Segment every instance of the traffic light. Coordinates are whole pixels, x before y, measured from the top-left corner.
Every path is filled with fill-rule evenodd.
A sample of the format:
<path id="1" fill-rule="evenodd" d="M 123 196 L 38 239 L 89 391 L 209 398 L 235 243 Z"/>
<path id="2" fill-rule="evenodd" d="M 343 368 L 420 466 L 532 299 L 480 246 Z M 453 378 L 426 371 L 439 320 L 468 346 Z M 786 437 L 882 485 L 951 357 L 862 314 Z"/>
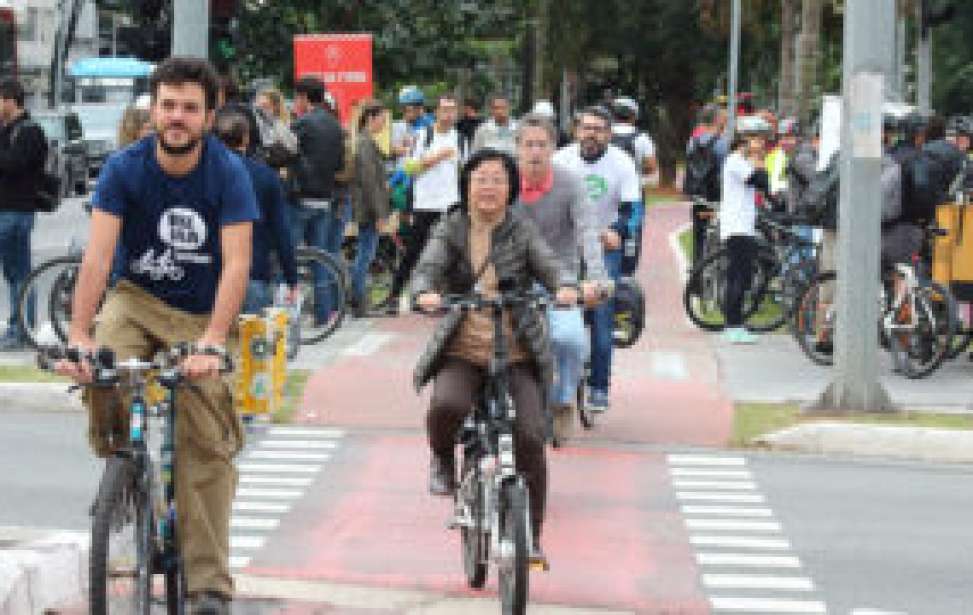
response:
<path id="1" fill-rule="evenodd" d="M 118 28 L 118 38 L 132 53 L 137 58 L 152 62 L 158 62 L 170 56 L 171 38 L 169 30 L 154 24 L 147 25 L 127 26 Z"/>
<path id="2" fill-rule="evenodd" d="M 943 24 L 949 21 L 954 17 L 956 5 L 952 2 L 941 3 L 934 0 L 921 0 L 921 31 L 924 36 L 928 33 L 930 29 Z"/>

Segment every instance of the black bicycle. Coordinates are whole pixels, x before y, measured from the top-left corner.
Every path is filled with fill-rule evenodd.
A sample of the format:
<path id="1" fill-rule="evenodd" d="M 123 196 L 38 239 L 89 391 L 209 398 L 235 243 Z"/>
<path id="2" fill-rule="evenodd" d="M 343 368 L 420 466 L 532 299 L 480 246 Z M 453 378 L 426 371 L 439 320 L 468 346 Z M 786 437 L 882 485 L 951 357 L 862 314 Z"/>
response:
<path id="1" fill-rule="evenodd" d="M 123 389 L 128 395 L 128 443 L 107 459 L 94 504 L 89 562 L 90 585 L 89 612 L 96 615 L 132 614 L 149 615 L 153 604 L 164 603 L 168 615 L 184 615 L 186 591 L 185 574 L 179 548 L 175 495 L 175 437 L 177 410 L 176 390 L 186 381 L 177 363 L 191 354 L 199 353 L 220 355 L 223 373 L 232 370 L 232 364 L 225 352 L 212 348 L 194 349 L 190 344 L 181 344 L 152 361 L 135 358 L 117 362 L 111 349 L 102 348 L 93 353 L 83 353 L 74 348 L 52 347 L 41 348 L 37 361 L 43 369 L 52 369 L 57 360 L 90 361 L 93 367 L 93 381 L 90 387 Z M 160 402 L 149 403 L 147 392 L 152 379 L 165 391 Z M 155 596 L 155 574 L 164 576 L 164 594 Z"/>
<path id="2" fill-rule="evenodd" d="M 525 613 L 528 599 L 529 569 L 543 569 L 544 562 L 531 562 L 532 532 L 530 522 L 528 490 L 525 478 L 517 471 L 514 431 L 517 409 L 510 394 L 509 373 L 509 346 L 503 332 L 502 314 L 512 306 L 525 306 L 535 309 L 545 309 L 551 303 L 544 293 L 534 292 L 521 293 L 503 288 L 496 298 L 477 294 L 444 296 L 442 311 L 486 311 L 491 315 L 493 324 L 493 355 L 483 387 L 478 394 L 471 413 L 457 437 L 462 449 L 461 480 L 454 496 L 455 516 L 449 527 L 461 531 L 463 565 L 468 586 L 481 589 L 486 581 L 490 563 L 497 567 L 499 592 L 503 615 L 519 615 Z"/>

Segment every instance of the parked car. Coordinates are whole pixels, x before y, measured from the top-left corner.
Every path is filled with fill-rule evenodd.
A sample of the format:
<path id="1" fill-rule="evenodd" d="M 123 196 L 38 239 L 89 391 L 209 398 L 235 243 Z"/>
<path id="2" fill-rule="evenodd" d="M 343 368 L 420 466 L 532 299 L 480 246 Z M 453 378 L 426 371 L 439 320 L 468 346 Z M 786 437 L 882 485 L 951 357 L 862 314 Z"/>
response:
<path id="1" fill-rule="evenodd" d="M 81 122 L 76 112 L 62 110 L 40 110 L 31 112 L 31 116 L 42 128 L 47 138 L 49 146 L 57 156 L 57 166 L 64 196 L 87 194 L 88 187 L 88 155 Z"/>
<path id="2" fill-rule="evenodd" d="M 79 117 L 83 128 L 85 141 L 87 145 L 89 173 L 91 178 L 97 178 L 103 164 L 108 155 L 117 149 L 118 128 L 127 105 L 126 103 L 85 103 L 72 105 L 72 109 Z"/>

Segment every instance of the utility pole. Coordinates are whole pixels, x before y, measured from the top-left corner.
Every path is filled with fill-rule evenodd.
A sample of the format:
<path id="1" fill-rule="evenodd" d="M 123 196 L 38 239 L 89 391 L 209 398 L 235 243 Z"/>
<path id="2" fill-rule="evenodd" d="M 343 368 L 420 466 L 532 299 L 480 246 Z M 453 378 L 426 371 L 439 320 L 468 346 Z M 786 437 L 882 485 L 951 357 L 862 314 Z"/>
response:
<path id="1" fill-rule="evenodd" d="M 201 0 L 173 0 L 172 55 L 188 56 L 208 59 L 209 51 L 210 2 Z"/>
<path id="2" fill-rule="evenodd" d="M 917 36 L 918 36 L 916 55 L 917 80 L 916 85 L 916 103 L 921 114 L 928 114 L 931 110 L 931 93 L 932 71 L 931 48 L 932 48 L 931 29 L 926 23 L 924 7 L 926 0 L 920 0 L 916 5 Z"/>
<path id="3" fill-rule="evenodd" d="M 882 107 L 886 81 L 892 77 L 895 22 L 895 0 L 856 0 L 845 4 L 843 51 L 843 100 L 840 160 L 840 198 L 837 235 L 838 251 L 834 379 L 812 411 L 844 412 L 853 411 L 891 411 L 892 405 L 878 378 L 879 263 L 882 155 Z"/>
<path id="4" fill-rule="evenodd" d="M 736 125 L 737 96 L 741 29 L 741 0 L 732 0 L 732 7 L 730 45 L 729 74 L 727 107 L 728 113 L 726 132 L 728 141 L 732 143 Z"/>
<path id="5" fill-rule="evenodd" d="M 900 0 L 897 7 L 896 28 L 895 40 L 896 42 L 894 66 L 895 74 L 894 84 L 892 90 L 895 96 L 894 102 L 904 102 L 906 99 L 906 80 L 905 76 L 906 60 L 906 8 L 904 2 Z"/>
<path id="6" fill-rule="evenodd" d="M 546 45 L 549 22 L 549 5 L 548 0 L 537 0 L 536 8 L 537 14 L 537 24 L 535 32 L 534 55 L 534 79 L 532 97 L 535 102 L 547 97 L 545 67 Z"/>

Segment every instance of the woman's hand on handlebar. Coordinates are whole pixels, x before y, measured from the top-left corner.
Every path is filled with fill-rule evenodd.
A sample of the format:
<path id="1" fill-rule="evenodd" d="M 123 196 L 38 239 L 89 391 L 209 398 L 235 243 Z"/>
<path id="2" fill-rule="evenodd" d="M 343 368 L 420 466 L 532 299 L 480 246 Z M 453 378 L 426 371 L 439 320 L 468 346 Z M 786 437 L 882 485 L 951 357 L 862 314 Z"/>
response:
<path id="1" fill-rule="evenodd" d="M 558 305 L 565 306 L 572 306 L 577 304 L 578 300 L 578 292 L 577 288 L 570 286 L 562 286 L 556 291 L 555 300 Z"/>
<path id="2" fill-rule="evenodd" d="M 439 311 L 442 307 L 442 297 L 439 293 L 431 292 L 420 293 L 416 298 L 415 303 L 418 309 L 421 311 L 429 313 Z"/>
<path id="3" fill-rule="evenodd" d="M 599 284 L 597 282 L 589 281 L 583 281 L 580 286 L 581 294 L 585 307 L 590 308 L 594 308 L 599 304 L 606 294 Z"/>
<path id="4" fill-rule="evenodd" d="M 78 349 L 82 355 L 80 361 L 73 361 L 67 358 L 58 359 L 54 366 L 54 371 L 58 374 L 70 378 L 76 383 L 82 385 L 92 384 L 94 377 L 92 363 L 85 357 L 95 351 L 95 343 L 89 336 L 85 335 L 70 339 L 69 347 Z"/>

